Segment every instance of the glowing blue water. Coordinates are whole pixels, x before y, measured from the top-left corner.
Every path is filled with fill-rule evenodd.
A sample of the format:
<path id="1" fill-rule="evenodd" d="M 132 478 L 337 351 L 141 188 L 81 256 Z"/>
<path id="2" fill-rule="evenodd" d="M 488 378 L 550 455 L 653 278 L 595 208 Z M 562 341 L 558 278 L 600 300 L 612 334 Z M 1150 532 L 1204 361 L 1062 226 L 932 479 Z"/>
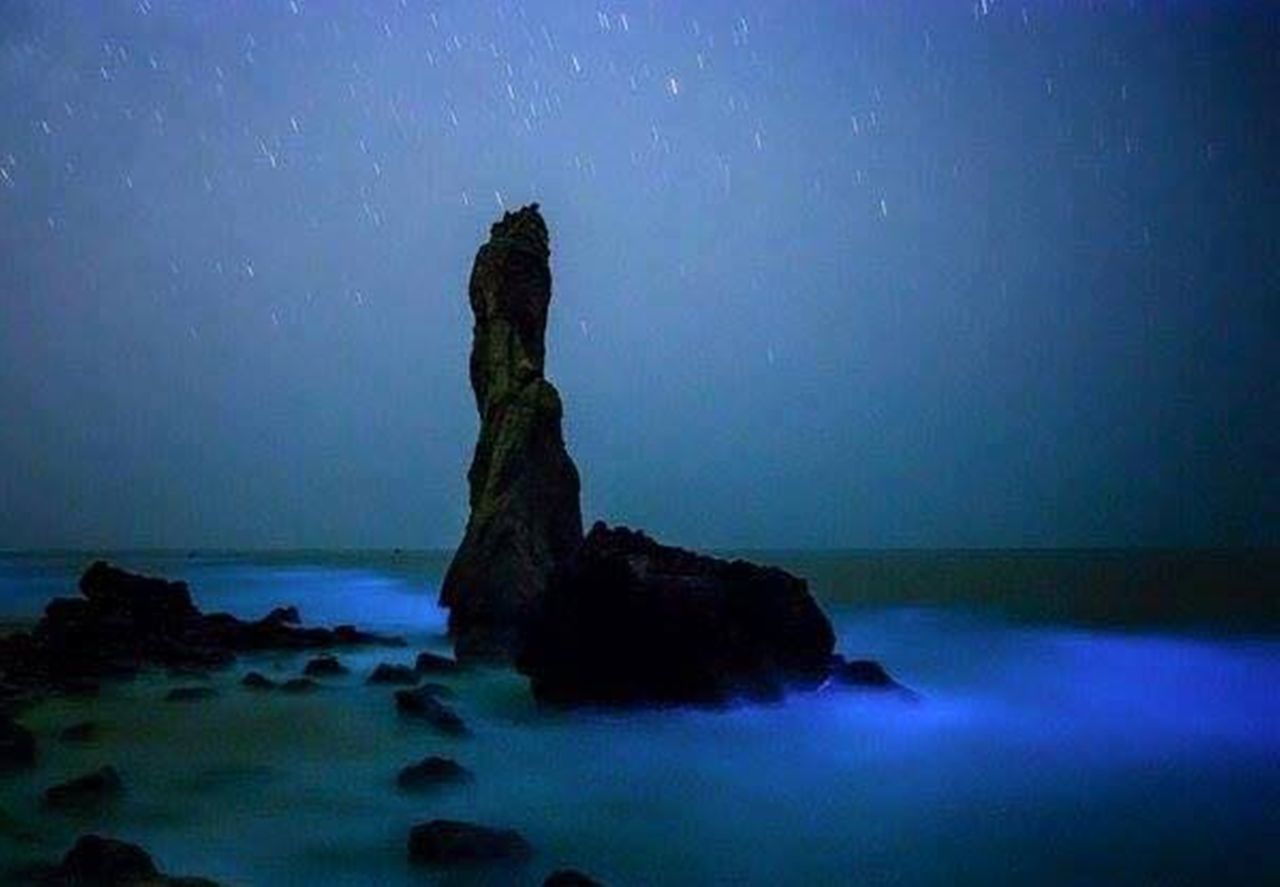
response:
<path id="1" fill-rule="evenodd" d="M 1274 883 L 1280 864 L 1276 841 L 1280 795 L 1280 646 L 1274 638 L 1240 639 L 1020 627 L 972 614 L 923 609 L 832 610 L 844 652 L 877 656 L 926 697 L 920 705 L 837 691 L 794 697 L 782 705 L 724 711 L 548 714 L 535 709 L 518 677 L 488 670 L 454 680 L 457 707 L 476 733 L 468 740 L 442 739 L 396 719 L 386 690 L 366 688 L 362 676 L 380 659 L 407 661 L 420 646 L 443 648 L 443 619 L 430 603 L 439 563 L 252 563 L 230 558 L 152 565 L 193 580 L 201 606 L 253 616 L 283 602 L 298 603 L 307 621 L 353 623 L 410 633 L 411 649 L 347 655 L 355 674 L 308 698 L 241 693 L 234 682 L 249 666 L 294 674 L 301 657 L 263 656 L 214 679 L 224 695 L 195 707 L 158 703 L 169 681 L 158 674 L 110 690 L 100 701 L 47 703 L 25 718 L 47 741 L 40 771 L 0 783 L 0 808 L 36 833 L 32 843 L 0 834 L 0 854 L 56 856 L 79 830 L 99 828 L 142 843 L 169 869 L 241 883 L 538 883 L 552 867 L 574 864 L 612 884 L 1041 883 Z M 539 852 L 524 871 L 446 878 L 407 867 L 403 845 L 409 825 L 439 815 L 521 828 Z M 49 782 L 107 760 L 120 766 L 131 791 L 102 821 L 69 822 L 39 811 L 34 799 Z M 477 773 L 475 785 L 422 798 L 399 794 L 392 783 L 398 767 L 432 752 L 454 756 Z M 90 715 L 110 730 L 97 748 L 68 749 L 46 739 L 60 726 Z M 10 564 L 0 588 L 14 610 L 24 610 L 12 588 L 19 569 Z"/>

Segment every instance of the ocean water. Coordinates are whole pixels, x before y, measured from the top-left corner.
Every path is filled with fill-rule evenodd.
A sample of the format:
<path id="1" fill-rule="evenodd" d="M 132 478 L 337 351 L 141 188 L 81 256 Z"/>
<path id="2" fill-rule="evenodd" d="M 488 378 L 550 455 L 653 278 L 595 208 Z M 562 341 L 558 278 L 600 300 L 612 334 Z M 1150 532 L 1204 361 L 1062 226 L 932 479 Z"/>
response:
<path id="1" fill-rule="evenodd" d="M 297 603 L 307 623 L 350 622 L 407 636 L 409 648 L 342 654 L 353 673 L 306 697 L 248 693 L 236 683 L 249 668 L 284 678 L 300 671 L 305 655 L 251 656 L 211 680 L 221 696 L 186 706 L 160 701 L 174 681 L 159 673 L 107 687 L 99 699 L 48 701 L 22 716 L 42 740 L 42 764 L 33 772 L 0 779 L 0 861 L 57 858 L 78 834 L 92 829 L 141 843 L 169 873 L 205 875 L 229 884 L 538 884 L 552 868 L 573 865 L 612 885 L 707 884 L 1276 883 L 1280 867 L 1280 645 L 1273 599 L 1265 593 L 1275 558 L 1105 553 L 1023 555 L 780 553 L 773 559 L 808 576 L 832 617 L 843 653 L 877 657 L 923 697 L 918 703 L 828 688 L 774 705 L 716 711 L 546 712 L 533 705 L 518 675 L 483 669 L 447 680 L 474 736 L 448 739 L 397 718 L 389 689 L 364 686 L 364 676 L 379 661 L 410 662 L 418 649 L 447 650 L 443 614 L 433 605 L 445 554 L 134 554 L 114 558 L 125 566 L 188 579 L 202 608 L 256 617 L 277 604 Z M 408 866 L 404 845 L 411 824 L 440 816 L 519 828 L 537 848 L 533 862 L 521 868 L 447 873 Z M 51 595 L 71 592 L 84 555 L 30 554 L 0 557 L 0 618 L 32 619 Z M 40 810 L 38 796 L 47 785 L 105 763 L 121 770 L 128 793 L 106 813 L 82 820 Z M 475 783 L 420 796 L 396 790 L 396 770 L 430 753 L 452 756 L 476 773 Z M 56 730 L 87 717 L 104 724 L 102 741 L 88 746 L 59 745 Z M 1204 593 L 1217 574 L 1223 594 Z M 1161 581 L 1172 603 L 1158 606 Z"/>

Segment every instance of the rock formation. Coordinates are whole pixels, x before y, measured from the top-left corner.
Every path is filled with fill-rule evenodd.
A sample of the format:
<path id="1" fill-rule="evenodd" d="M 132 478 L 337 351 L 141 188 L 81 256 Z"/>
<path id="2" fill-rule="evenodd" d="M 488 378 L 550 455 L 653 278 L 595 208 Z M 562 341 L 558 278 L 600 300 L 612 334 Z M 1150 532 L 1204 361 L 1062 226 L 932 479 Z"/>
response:
<path id="1" fill-rule="evenodd" d="M 516 651 L 529 610 L 543 593 L 549 574 L 572 554 L 582 540 L 578 473 L 565 448 L 561 428 L 562 408 L 558 392 L 544 376 L 544 337 L 551 294 L 548 231 L 536 204 L 506 215 L 491 227 L 490 240 L 478 250 L 468 287 L 474 322 L 470 377 L 480 419 L 480 431 L 468 477 L 470 489 L 470 514 L 464 538 L 447 571 L 439 602 L 450 610 L 449 625 L 457 656 L 462 659 L 507 658 Z"/>
<path id="2" fill-rule="evenodd" d="M 147 667 L 167 667 L 184 672 L 228 665 L 241 652 L 268 650 L 304 650 L 368 644 L 397 644 L 402 642 L 341 625 L 333 629 L 290 625 L 279 616 L 284 612 L 296 619 L 296 610 L 278 611 L 258 621 L 246 621 L 224 613 L 205 614 L 196 607 L 187 584 L 133 574 L 99 561 L 90 566 L 79 580 L 80 598 L 53 598 L 35 629 L 0 638 L 0 704 L 16 705 L 49 692 L 80 693 L 94 689 L 98 679 L 131 675 Z"/>
<path id="3" fill-rule="evenodd" d="M 728 562 L 659 544 L 642 533 L 596 523 L 574 556 L 553 576 L 536 617 L 530 622 L 516 668 L 528 676 L 537 699 L 558 704 L 662 702 L 713 703 L 736 697 L 775 698 L 790 686 L 814 688 L 828 677 L 835 638 L 830 623 L 808 591 L 806 581 L 779 569 L 738 561 Z"/>

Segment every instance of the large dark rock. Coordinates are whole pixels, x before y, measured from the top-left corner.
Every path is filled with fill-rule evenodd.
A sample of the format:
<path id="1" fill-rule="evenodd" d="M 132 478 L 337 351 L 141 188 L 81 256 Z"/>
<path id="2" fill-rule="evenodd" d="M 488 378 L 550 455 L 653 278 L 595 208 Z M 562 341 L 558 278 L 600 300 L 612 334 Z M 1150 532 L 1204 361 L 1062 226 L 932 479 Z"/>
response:
<path id="1" fill-rule="evenodd" d="M 458 672 L 461 668 L 458 662 L 454 659 L 428 651 L 424 651 L 419 653 L 415 661 L 415 670 L 421 674 L 450 674 Z"/>
<path id="2" fill-rule="evenodd" d="M 508 829 L 499 829 L 463 822 L 439 819 L 414 826 L 411 830 L 408 843 L 409 857 L 414 862 L 445 866 L 465 864 L 527 861 L 532 855 L 532 846 L 518 832 Z"/>
<path id="3" fill-rule="evenodd" d="M 44 802 L 49 808 L 67 811 L 89 809 L 111 802 L 124 793 L 124 784 L 118 772 L 111 765 L 103 767 L 49 788 L 44 792 Z"/>
<path id="4" fill-rule="evenodd" d="M 246 621 L 224 613 L 204 614 L 196 607 L 186 584 L 132 574 L 99 561 L 89 567 L 80 580 L 81 598 L 55 598 L 46 607 L 45 614 L 31 633 L 17 633 L 0 639 L 0 682 L 6 696 L 36 698 L 46 692 L 75 693 L 97 688 L 97 680 L 130 676 L 143 667 L 164 667 L 174 673 L 189 675 L 229 664 L 238 653 L 265 650 L 312 650 L 363 644 L 395 644 L 398 640 L 366 633 L 349 626 L 311 628 L 296 626 L 296 609 L 278 609 L 262 620 Z"/>
<path id="5" fill-rule="evenodd" d="M 312 659 L 305 665 L 303 673 L 309 677 L 332 677 L 341 676 L 349 673 L 349 669 L 334 656 L 330 655 L 323 655 Z"/>
<path id="6" fill-rule="evenodd" d="M 918 700 L 918 694 L 896 681 L 878 661 L 867 659 L 847 660 L 838 654 L 832 657 L 831 674 L 832 684 L 862 689 L 895 694 L 905 699 Z"/>
<path id="7" fill-rule="evenodd" d="M 80 837 L 58 865 L 47 867 L 28 879 L 33 883 L 71 887 L 216 887 L 215 882 L 201 878 L 168 876 L 160 872 L 150 855 L 139 846 L 122 841 L 91 834 Z"/>
<path id="8" fill-rule="evenodd" d="M 833 628 L 801 579 L 781 570 L 738 561 L 729 562 L 662 545 L 641 533 L 597 523 L 573 558 L 556 573 L 530 626 L 516 667 L 530 677 L 533 692 L 538 699 L 554 703 L 718 702 L 738 696 L 769 697 L 790 686 L 815 687 L 827 677 L 834 643 Z"/>
<path id="9" fill-rule="evenodd" d="M 469 472 L 470 514 L 465 534 L 444 578 L 439 602 L 450 610 L 449 629 L 459 659 L 507 659 L 517 650 L 528 612 L 541 596 L 552 571 L 569 557 L 582 539 L 579 475 L 565 448 L 561 430 L 562 408 L 557 390 L 544 377 L 544 337 L 551 294 L 548 231 L 536 204 L 506 215 L 491 227 L 490 240 L 478 250 L 469 284 L 469 298 L 475 321 L 469 372 L 480 418 L 480 433 Z"/>
<path id="10" fill-rule="evenodd" d="M 34 766 L 36 762 L 36 740 L 31 731 L 7 717 L 0 715 L 0 774 Z"/>
<path id="11" fill-rule="evenodd" d="M 401 769 L 397 777 L 397 784 L 400 788 L 410 791 L 419 791 L 445 785 L 464 783 L 472 781 L 474 777 L 470 771 L 451 759 L 437 756 L 429 756 L 416 763 Z"/>
<path id="12" fill-rule="evenodd" d="M 576 870 L 570 869 L 561 869 L 551 873 L 543 882 L 543 887 L 603 887 L 598 881 Z"/>

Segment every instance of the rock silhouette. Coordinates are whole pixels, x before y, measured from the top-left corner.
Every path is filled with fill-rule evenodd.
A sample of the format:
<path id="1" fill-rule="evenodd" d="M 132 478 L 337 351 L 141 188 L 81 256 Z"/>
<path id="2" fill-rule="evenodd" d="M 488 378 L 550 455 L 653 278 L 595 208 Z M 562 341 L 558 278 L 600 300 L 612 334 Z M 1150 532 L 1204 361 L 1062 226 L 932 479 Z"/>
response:
<path id="1" fill-rule="evenodd" d="M 508 213 L 491 227 L 490 237 L 476 255 L 469 285 L 469 298 L 475 320 L 469 373 L 480 419 L 480 431 L 468 477 L 470 492 L 470 514 L 463 541 L 446 571 L 439 602 L 450 610 L 449 629 L 459 659 L 507 659 L 517 650 L 529 612 L 541 596 L 552 571 L 572 554 L 582 540 L 579 475 L 565 448 L 561 429 L 562 405 L 555 387 L 544 377 L 545 332 L 551 295 L 548 232 L 536 204 Z"/>
<path id="2" fill-rule="evenodd" d="M 835 636 L 827 618 L 808 591 L 806 581 L 779 569 L 737 561 L 729 562 L 662 545 L 642 533 L 597 522 L 573 558 L 554 575 L 538 613 L 529 625 L 517 668 L 530 677 L 533 693 L 539 700 L 559 704 L 624 704 L 646 702 L 717 703 L 734 697 L 775 699 L 790 687 L 814 688 L 827 679 Z"/>

